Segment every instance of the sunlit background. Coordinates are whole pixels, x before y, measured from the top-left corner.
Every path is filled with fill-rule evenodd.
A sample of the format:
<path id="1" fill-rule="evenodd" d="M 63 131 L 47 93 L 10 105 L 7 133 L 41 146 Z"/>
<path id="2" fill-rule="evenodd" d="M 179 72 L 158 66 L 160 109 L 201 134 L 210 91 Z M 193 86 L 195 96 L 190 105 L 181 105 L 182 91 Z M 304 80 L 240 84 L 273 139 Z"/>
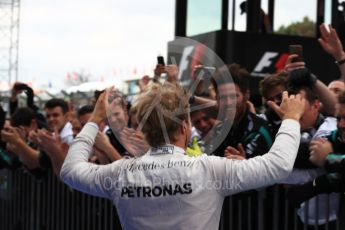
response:
<path id="1" fill-rule="evenodd" d="M 147 0 L 143 1 L 131 0 L 122 1 L 118 0 L 104 0 L 96 1 L 86 0 L 60 1 L 46 0 L 21 0 L 20 13 L 18 69 L 18 80 L 29 83 L 35 88 L 40 88 L 55 91 L 78 84 L 81 76 L 82 81 L 97 82 L 120 81 L 139 78 L 146 74 L 152 76 L 157 54 L 167 55 L 167 42 L 174 39 L 175 0 Z M 198 0 L 189 0 L 187 14 L 187 36 L 193 35 L 220 29 L 220 10 L 222 1 Z M 316 21 L 316 5 L 314 0 L 275 0 L 275 21 L 274 30 L 278 31 L 281 26 L 287 26 L 293 22 L 302 21 L 305 17 L 314 22 Z M 236 17 L 235 30 L 240 31 L 245 31 L 246 18 L 245 14 L 241 15 L 239 4 L 243 1 L 236 1 L 235 12 Z M 267 12 L 267 0 L 261 0 L 262 9 Z M 233 11 L 233 1 L 229 0 L 229 12 Z M 232 17 L 229 17 L 229 27 L 232 27 Z M 326 8 L 330 6 L 330 1 L 326 1 Z M 326 21 L 330 21 L 330 16 L 326 14 Z"/>

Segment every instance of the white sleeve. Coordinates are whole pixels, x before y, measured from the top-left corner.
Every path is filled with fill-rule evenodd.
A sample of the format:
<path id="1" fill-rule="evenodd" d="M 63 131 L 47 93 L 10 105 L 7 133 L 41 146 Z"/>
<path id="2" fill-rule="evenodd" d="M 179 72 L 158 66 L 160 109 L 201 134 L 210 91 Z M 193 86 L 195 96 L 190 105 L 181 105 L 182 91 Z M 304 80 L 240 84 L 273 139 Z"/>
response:
<path id="1" fill-rule="evenodd" d="M 288 177 L 293 168 L 293 167 L 300 141 L 300 125 L 298 121 L 290 119 L 287 119 L 283 121 L 274 141 L 273 145 L 267 154 L 266 154 L 245 160 L 232 160 L 224 158 L 213 159 L 211 163 L 213 167 L 211 171 L 213 177 L 216 181 L 220 181 L 222 185 L 220 189 L 223 195 L 229 195 L 243 191 L 266 186 L 276 183 Z"/>
<path id="2" fill-rule="evenodd" d="M 311 181 L 317 177 L 325 173 L 325 171 L 321 168 L 318 168 L 314 169 L 293 169 L 293 170 L 287 178 L 283 181 L 281 181 L 281 183 L 288 184 L 302 184 Z"/>
<path id="3" fill-rule="evenodd" d="M 75 138 L 70 147 L 68 153 L 61 169 L 60 176 L 63 182 L 77 190 L 93 195 L 106 198 L 110 198 L 111 191 L 114 185 L 116 184 L 120 169 L 120 160 L 107 165 L 98 165 L 87 162 L 92 152 L 94 141 L 98 131 L 98 126 L 94 123 L 89 122 L 84 127 L 77 137 Z"/>
<path id="4" fill-rule="evenodd" d="M 69 122 L 67 122 L 64 127 L 60 133 L 60 137 L 62 142 L 65 143 L 67 143 L 68 145 L 72 145 L 71 144 L 73 140 L 73 133 L 72 124 Z"/>

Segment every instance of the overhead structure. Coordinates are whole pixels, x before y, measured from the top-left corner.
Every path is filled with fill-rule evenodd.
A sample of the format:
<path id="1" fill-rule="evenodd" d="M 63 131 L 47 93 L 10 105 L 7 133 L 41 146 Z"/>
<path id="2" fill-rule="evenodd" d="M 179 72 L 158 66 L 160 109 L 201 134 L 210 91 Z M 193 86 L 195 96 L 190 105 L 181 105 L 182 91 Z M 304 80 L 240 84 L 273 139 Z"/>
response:
<path id="1" fill-rule="evenodd" d="M 7 83 L 10 87 L 11 83 L 12 83 L 18 79 L 18 51 L 19 39 L 20 5 L 20 0 L 0 0 L 0 83 Z"/>
<path id="2" fill-rule="evenodd" d="M 204 45 L 215 52 L 224 63 L 237 63 L 244 67 L 251 73 L 250 82 L 251 100 L 256 105 L 260 105 L 262 101 L 259 92 L 259 83 L 263 77 L 283 70 L 289 54 L 289 45 L 296 44 L 303 46 L 303 57 L 309 69 L 319 77 L 326 84 L 340 76 L 339 70 L 332 57 L 323 50 L 317 40 L 320 36 L 319 27 L 322 23 L 331 24 L 337 31 L 345 46 L 345 0 L 317 0 L 308 2 L 308 7 L 297 11 L 295 7 L 300 5 L 301 0 L 215 0 L 211 1 L 189 0 L 176 0 L 175 15 L 175 40 L 168 43 L 168 56 L 174 56 L 176 61 L 180 66 L 181 81 L 184 85 L 193 84 L 192 70 L 198 65 L 217 67 L 214 61 L 205 50 Z M 180 46 L 180 37 L 186 37 L 199 42 L 200 44 Z M 180 47 L 182 55 L 176 55 L 176 47 Z M 284 16 L 284 12 L 291 14 L 289 20 Z"/>

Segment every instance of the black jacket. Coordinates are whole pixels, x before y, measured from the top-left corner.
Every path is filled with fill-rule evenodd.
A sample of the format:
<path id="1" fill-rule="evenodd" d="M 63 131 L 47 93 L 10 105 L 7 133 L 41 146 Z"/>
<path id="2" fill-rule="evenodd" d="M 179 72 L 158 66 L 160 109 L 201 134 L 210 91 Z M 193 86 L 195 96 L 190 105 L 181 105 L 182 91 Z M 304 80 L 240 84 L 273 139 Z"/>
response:
<path id="1" fill-rule="evenodd" d="M 230 130 L 226 137 L 218 147 L 211 151 L 214 155 L 220 156 L 224 156 L 224 151 L 228 146 L 237 147 L 237 144 L 241 143 L 245 150 L 247 159 L 253 157 L 267 153 L 273 143 L 273 139 L 268 127 L 267 122 L 263 119 L 252 113 L 247 110 L 245 114 L 239 123 L 233 125 Z M 212 139 L 216 141 L 221 134 L 219 133 L 224 122 L 220 122 L 215 128 Z"/>

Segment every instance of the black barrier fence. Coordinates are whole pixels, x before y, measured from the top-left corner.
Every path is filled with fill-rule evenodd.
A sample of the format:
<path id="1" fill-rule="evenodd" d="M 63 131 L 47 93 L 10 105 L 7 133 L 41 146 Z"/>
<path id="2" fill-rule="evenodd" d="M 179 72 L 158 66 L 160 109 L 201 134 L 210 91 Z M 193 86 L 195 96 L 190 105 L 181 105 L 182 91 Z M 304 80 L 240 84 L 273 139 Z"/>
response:
<path id="1" fill-rule="evenodd" d="M 55 176 L 50 172 L 45 179 L 39 182 L 23 170 L 10 171 L 6 170 L 0 170 L 0 230 L 57 230 L 80 229 L 91 230 L 114 229 L 122 229 L 114 207 L 111 201 L 87 195 L 71 189 L 65 185 Z M 340 226 L 340 220 L 334 221 L 327 220 L 326 224 L 322 226 L 316 224 L 308 226 L 303 224 L 297 215 L 297 209 L 290 207 L 286 199 L 286 190 L 281 184 L 258 191 L 252 191 L 239 194 L 226 198 L 224 203 L 220 222 L 219 229 L 244 230 L 288 230 L 292 229 L 296 230 L 323 229 L 345 229 Z M 326 207 L 328 213 L 330 203 L 328 200 Z M 305 212 L 305 218 L 308 214 L 308 208 Z M 316 209 L 325 207 L 316 207 Z M 317 213 L 318 210 L 312 210 Z"/>
<path id="2" fill-rule="evenodd" d="M 50 172 L 44 180 L 39 182 L 30 175 L 20 170 L 13 171 L 6 171 L 1 174 L 3 185 L 1 189 L 0 206 L 0 230 L 15 230 L 19 229 L 32 230 L 72 230 L 81 229 L 85 230 L 118 229 L 122 229 L 116 214 L 116 211 L 110 200 L 103 199 L 85 194 L 71 189 L 60 181 L 60 180 Z"/>

